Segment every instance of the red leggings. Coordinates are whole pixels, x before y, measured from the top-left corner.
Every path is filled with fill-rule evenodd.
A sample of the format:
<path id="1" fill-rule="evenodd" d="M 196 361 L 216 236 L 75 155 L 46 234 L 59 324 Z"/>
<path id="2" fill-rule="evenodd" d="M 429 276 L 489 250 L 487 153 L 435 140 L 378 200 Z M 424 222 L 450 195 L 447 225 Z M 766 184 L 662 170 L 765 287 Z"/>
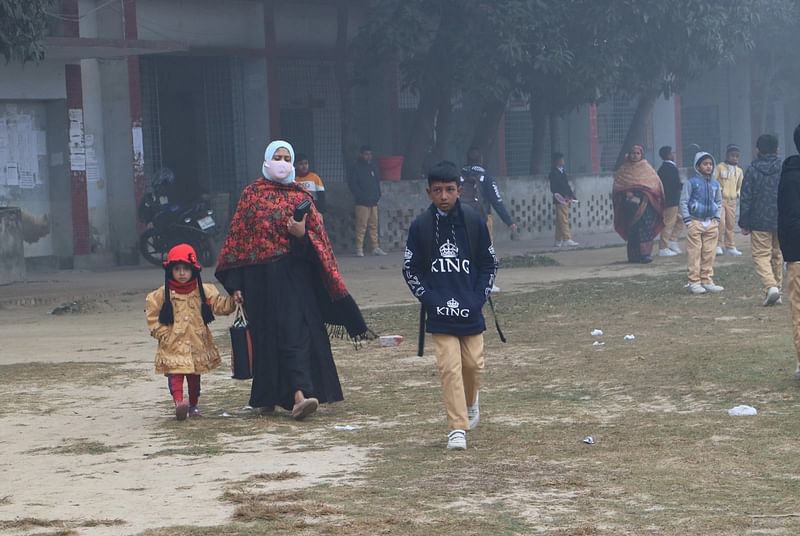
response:
<path id="1" fill-rule="evenodd" d="M 183 382 L 185 377 L 188 385 L 189 403 L 192 406 L 197 406 L 200 394 L 200 374 L 168 374 L 167 376 L 169 389 L 173 399 L 176 404 L 183 401 Z"/>

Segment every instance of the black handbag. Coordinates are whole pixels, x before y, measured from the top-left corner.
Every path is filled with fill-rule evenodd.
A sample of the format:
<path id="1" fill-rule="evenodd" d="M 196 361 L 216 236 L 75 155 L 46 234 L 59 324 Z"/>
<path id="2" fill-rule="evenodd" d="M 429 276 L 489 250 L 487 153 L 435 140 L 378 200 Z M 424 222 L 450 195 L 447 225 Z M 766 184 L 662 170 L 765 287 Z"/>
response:
<path id="1" fill-rule="evenodd" d="M 253 376 L 253 349 L 252 338 L 244 310 L 241 304 L 237 304 L 235 315 L 233 323 L 229 329 L 231 340 L 231 362 L 232 378 L 242 380 L 251 379 Z"/>

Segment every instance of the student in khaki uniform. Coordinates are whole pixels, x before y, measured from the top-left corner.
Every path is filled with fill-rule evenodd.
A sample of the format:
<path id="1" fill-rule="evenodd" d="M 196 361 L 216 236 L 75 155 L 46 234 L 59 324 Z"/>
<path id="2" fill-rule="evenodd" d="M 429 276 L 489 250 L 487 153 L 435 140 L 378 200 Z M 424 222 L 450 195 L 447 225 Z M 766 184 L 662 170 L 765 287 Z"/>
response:
<path id="1" fill-rule="evenodd" d="M 729 144 L 726 149 L 725 161 L 717 165 L 715 172 L 715 177 L 720 183 L 722 190 L 723 205 L 721 215 L 719 236 L 716 251 L 717 255 L 741 256 L 743 254 L 735 247 L 734 232 L 736 221 L 736 211 L 744 176 L 743 170 L 738 164 L 740 156 L 740 148 L 734 144 Z"/>
<path id="2" fill-rule="evenodd" d="M 777 156 L 778 148 L 778 138 L 770 134 L 762 134 L 757 141 L 758 154 L 746 171 L 741 191 L 739 225 L 743 234 L 751 236 L 751 251 L 756 271 L 761 281 L 764 294 L 763 306 L 771 306 L 777 304 L 781 298 L 780 290 L 782 285 L 783 269 L 783 260 L 777 234 L 778 222 L 778 189 L 782 165 L 781 159 Z"/>
<path id="3" fill-rule="evenodd" d="M 698 152 L 694 159 L 695 174 L 683 184 L 680 201 L 680 212 L 687 229 L 687 248 L 688 288 L 691 294 L 719 293 L 725 289 L 721 286 L 713 282 L 715 255 L 722 201 L 720 184 L 713 176 L 715 165 L 713 157 L 708 152 Z"/>
<path id="4" fill-rule="evenodd" d="M 235 310 L 235 303 L 241 301 L 241 296 L 223 297 L 213 284 L 203 284 L 200 275 L 201 268 L 195 251 L 189 244 L 180 244 L 170 249 L 165 265 L 165 285 L 149 293 L 146 298 L 146 320 L 152 336 L 159 341 L 155 364 L 156 373 L 167 375 L 168 384 L 175 406 L 175 415 L 178 420 L 185 420 L 187 416 L 202 417 L 198 404 L 200 392 L 200 375 L 218 367 L 221 361 L 219 353 L 207 324 L 214 320 L 214 315 L 229 315 Z M 183 389 L 184 377 L 188 385 L 189 403 L 184 402 Z"/>
<path id="5" fill-rule="evenodd" d="M 778 188 L 778 223 L 777 232 L 783 257 L 787 264 L 787 286 L 791 303 L 796 364 L 794 378 L 800 381 L 800 155 L 789 156 L 783 163 Z M 794 142 L 799 153 L 800 151 L 800 124 L 794 130 Z"/>

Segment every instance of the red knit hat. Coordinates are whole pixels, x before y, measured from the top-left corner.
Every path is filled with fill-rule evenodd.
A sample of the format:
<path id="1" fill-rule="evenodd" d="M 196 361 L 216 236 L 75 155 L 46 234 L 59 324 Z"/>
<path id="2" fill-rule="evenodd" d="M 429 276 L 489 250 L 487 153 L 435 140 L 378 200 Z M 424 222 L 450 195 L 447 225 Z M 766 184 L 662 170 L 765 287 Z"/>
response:
<path id="1" fill-rule="evenodd" d="M 200 271 L 202 268 L 198 261 L 196 252 L 192 246 L 185 243 L 181 243 L 171 248 L 163 264 L 165 268 L 169 267 L 172 263 L 185 263 Z"/>

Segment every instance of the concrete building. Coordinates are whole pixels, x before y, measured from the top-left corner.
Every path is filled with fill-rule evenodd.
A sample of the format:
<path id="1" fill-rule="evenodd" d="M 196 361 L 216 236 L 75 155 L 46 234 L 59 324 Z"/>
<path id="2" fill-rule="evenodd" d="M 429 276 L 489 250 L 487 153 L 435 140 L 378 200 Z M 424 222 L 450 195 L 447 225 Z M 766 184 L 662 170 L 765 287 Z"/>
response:
<path id="1" fill-rule="evenodd" d="M 356 85 L 348 74 L 348 45 L 360 26 L 367 4 L 362 0 L 61 0 L 52 21 L 44 63 L 0 65 L 0 206 L 20 206 L 26 223 L 24 253 L 28 263 L 46 263 L 62 267 L 139 263 L 136 206 L 152 175 L 161 167 L 171 167 L 186 198 L 209 194 L 224 225 L 243 186 L 258 175 L 264 147 L 270 139 L 281 136 L 307 155 L 340 204 L 326 220 L 336 244 L 347 245 L 352 215 L 344 186 L 345 156 L 367 141 L 380 156 L 399 153 L 418 99 L 400 85 L 396 64 L 380 66 Z M 678 148 L 679 158 L 686 164 L 691 142 L 719 156 L 728 142 L 741 144 L 746 166 L 754 140 L 746 59 L 733 66 L 721 67 L 672 98 L 658 100 L 644 141 L 648 160 L 657 165 L 657 148 L 667 144 Z M 631 101 L 611 99 L 582 107 L 553 122 L 547 148 L 566 152 L 570 171 L 607 180 L 634 109 Z M 496 175 L 529 176 L 533 125 L 526 102 L 510 102 L 490 162 Z M 779 134 L 784 148 L 800 113 L 800 98 L 771 102 L 765 126 Z M 467 140 L 453 139 L 448 156 L 459 163 L 464 157 Z M 471 113 L 468 103 L 457 102 L 454 115 Z"/>

